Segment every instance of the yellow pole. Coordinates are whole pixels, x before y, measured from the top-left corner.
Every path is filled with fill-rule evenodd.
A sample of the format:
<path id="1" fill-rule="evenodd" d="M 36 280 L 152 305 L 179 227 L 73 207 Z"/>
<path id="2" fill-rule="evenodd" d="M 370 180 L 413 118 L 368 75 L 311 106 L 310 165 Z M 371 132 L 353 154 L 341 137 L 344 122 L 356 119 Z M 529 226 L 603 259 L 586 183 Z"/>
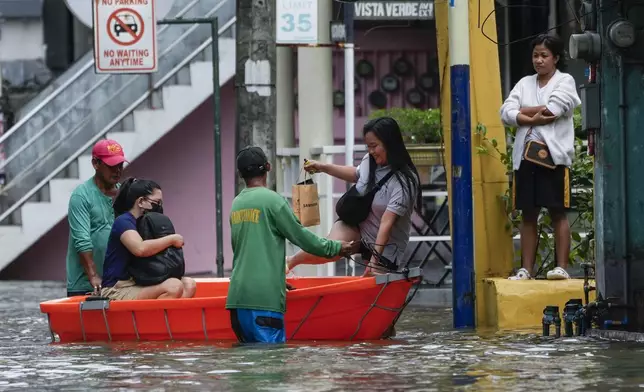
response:
<path id="1" fill-rule="evenodd" d="M 506 277 L 512 270 L 513 247 L 512 234 L 506 227 L 507 219 L 504 203 L 501 198 L 508 188 L 508 179 L 505 167 L 492 147 L 482 142 L 480 136 L 472 135 L 472 161 L 475 244 L 476 306 L 477 326 L 483 327 L 490 325 L 486 311 L 491 307 L 486 306 L 486 299 L 483 294 L 483 279 L 493 277 Z M 483 124 L 487 129 L 487 139 L 497 139 L 499 151 L 506 153 L 505 131 L 498 113 L 503 98 L 501 92 L 501 80 L 497 45 L 483 35 L 480 27 L 489 13 L 494 10 L 494 0 L 470 0 L 470 51 L 472 130 L 474 134 L 477 124 Z M 445 149 L 446 170 L 450 173 L 451 151 L 450 147 L 451 129 L 448 26 L 448 1 L 435 2 L 435 17 L 436 21 L 441 99 L 441 111 Z M 484 27 L 485 34 L 496 41 L 496 19 L 493 14 L 487 21 Z M 478 149 L 481 145 L 489 149 L 489 154 L 479 154 Z M 451 195 L 451 176 L 447 174 L 448 184 L 448 194 Z M 451 216 L 452 203 L 450 198 L 449 207 Z"/>

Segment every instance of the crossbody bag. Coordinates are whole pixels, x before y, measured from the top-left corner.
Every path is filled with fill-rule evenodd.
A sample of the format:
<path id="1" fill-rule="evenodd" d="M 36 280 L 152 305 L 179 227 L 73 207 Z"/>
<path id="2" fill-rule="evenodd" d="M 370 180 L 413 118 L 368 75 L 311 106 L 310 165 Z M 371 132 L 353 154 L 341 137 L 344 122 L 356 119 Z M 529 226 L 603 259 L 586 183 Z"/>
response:
<path id="1" fill-rule="evenodd" d="M 556 166 L 550 153 L 547 144 L 536 140 L 531 140 L 526 144 L 524 152 L 524 159 L 543 167 L 554 170 Z"/>
<path id="2" fill-rule="evenodd" d="M 551 155 L 547 144 L 543 142 L 535 140 L 530 140 L 525 146 L 523 158 L 526 160 L 543 167 L 553 170 L 557 167 L 556 166 Z M 537 90 L 536 98 L 538 103 L 542 103 L 538 93 L 539 89 L 538 80 L 536 83 L 536 92 Z M 530 128 L 527 133 L 526 137 L 530 135 L 533 131 L 533 128 Z"/>
<path id="3" fill-rule="evenodd" d="M 341 221 L 351 226 L 357 226 L 368 217 L 375 195 L 378 191 L 389 179 L 393 175 L 393 171 L 390 171 L 379 181 L 373 189 L 369 190 L 366 194 L 362 195 L 358 192 L 355 184 L 340 198 L 336 204 L 336 212 Z"/>

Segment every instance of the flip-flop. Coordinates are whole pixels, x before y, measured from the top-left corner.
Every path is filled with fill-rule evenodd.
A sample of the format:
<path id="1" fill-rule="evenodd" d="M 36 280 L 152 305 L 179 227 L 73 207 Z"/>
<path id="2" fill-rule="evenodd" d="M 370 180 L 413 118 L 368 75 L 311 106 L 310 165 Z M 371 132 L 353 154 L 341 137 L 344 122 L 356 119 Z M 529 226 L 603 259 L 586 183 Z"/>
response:
<path id="1" fill-rule="evenodd" d="M 532 279 L 528 270 L 524 268 L 520 268 L 515 275 L 509 277 L 508 280 L 528 280 Z"/>
<path id="2" fill-rule="evenodd" d="M 547 273 L 547 279 L 550 280 L 563 280 L 570 279 L 569 275 L 563 268 L 559 267 L 555 267 L 555 268 Z"/>

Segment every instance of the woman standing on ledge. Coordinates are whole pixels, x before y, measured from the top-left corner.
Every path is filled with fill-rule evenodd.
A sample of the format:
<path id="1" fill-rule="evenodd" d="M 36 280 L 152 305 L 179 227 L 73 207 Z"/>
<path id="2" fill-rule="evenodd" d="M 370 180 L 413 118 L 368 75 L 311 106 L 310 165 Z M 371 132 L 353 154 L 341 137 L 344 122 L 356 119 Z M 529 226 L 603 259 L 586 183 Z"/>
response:
<path id="1" fill-rule="evenodd" d="M 547 273 L 547 279 L 569 279 L 567 268 L 571 242 L 570 227 L 566 213 L 570 206 L 571 187 L 570 170 L 574 156 L 574 135 L 573 112 L 581 103 L 573 76 L 564 72 L 564 45 L 558 37 L 543 34 L 532 41 L 532 62 L 536 73 L 521 79 L 514 87 L 500 109 L 501 120 L 505 125 L 518 128 L 514 142 L 512 158 L 514 171 L 512 187 L 514 209 L 522 211 L 522 224 L 520 229 L 522 266 L 510 280 L 530 280 L 537 250 L 538 230 L 537 221 L 541 208 L 547 208 L 551 217 L 555 233 L 557 267 Z"/>

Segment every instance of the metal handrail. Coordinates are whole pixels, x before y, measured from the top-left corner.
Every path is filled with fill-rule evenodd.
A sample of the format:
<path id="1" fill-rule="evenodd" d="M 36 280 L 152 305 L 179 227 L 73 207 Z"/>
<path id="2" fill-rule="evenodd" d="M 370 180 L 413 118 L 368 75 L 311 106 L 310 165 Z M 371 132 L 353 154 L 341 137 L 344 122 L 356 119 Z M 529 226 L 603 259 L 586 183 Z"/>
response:
<path id="1" fill-rule="evenodd" d="M 6 132 L 2 135 L 0 135 L 0 144 L 6 140 L 10 136 L 17 131 L 17 130 L 55 98 L 61 94 L 64 90 L 77 80 L 95 63 L 94 56 L 84 65 L 69 79 L 62 84 L 51 93 L 46 96 L 46 98 L 32 109 Z M 193 0 L 193 1 L 177 13 L 175 17 L 180 17 L 184 15 L 197 4 L 201 0 Z M 169 25 L 164 25 L 158 30 L 157 35 L 169 28 Z M 222 3 L 226 3 L 228 0 L 222 0 Z M 109 78 L 112 75 L 108 75 L 105 79 Z"/>
<path id="2" fill-rule="evenodd" d="M 22 172 L 20 172 L 17 176 L 13 177 L 9 183 L 1 191 L 6 192 L 20 182 L 21 178 L 27 175 L 36 167 L 41 166 L 45 161 L 42 159 L 32 161 Z M 87 122 L 89 122 L 94 114 L 94 110 L 84 118 L 65 136 L 69 138 L 77 134 Z M 44 153 L 40 153 L 41 157 L 46 155 L 55 150 L 58 146 L 66 141 L 65 139 L 59 139 L 57 142 L 49 146 L 49 149 Z M 122 91 L 130 87 L 130 84 L 124 84 L 112 94 L 112 97 L 118 97 Z M 216 13 L 222 6 L 218 5 L 206 14 L 206 17 L 209 17 Z M 180 38 L 184 38 L 197 28 L 196 24 L 185 32 Z M 172 50 L 175 46 L 170 46 L 161 54 L 163 55 Z M 100 111 L 100 109 L 108 103 L 105 103 L 95 111 Z M 18 153 L 17 151 L 11 158 L 15 157 Z M 219 4 L 223 5 L 227 0 Z M 42 130 L 38 135 L 43 134 Z M 138 77 L 144 75 L 136 75 Z M 31 140 L 26 143 L 32 142 Z"/>
<path id="3" fill-rule="evenodd" d="M 18 148 L 12 155 L 6 157 L 4 161 L 0 162 L 0 170 L 7 166 L 12 161 L 23 151 L 29 147 L 43 135 L 48 130 L 54 125 L 65 115 L 71 111 L 75 106 L 107 81 L 113 75 L 106 75 L 95 84 L 71 105 L 70 105 L 63 111 Z M 162 57 L 170 52 L 182 41 L 195 30 L 199 26 L 195 25 L 188 29 L 167 47 L 158 57 Z M 207 17 L 214 14 L 228 2 L 228 0 L 222 0 L 206 14 Z M 138 74 L 133 78 L 148 77 L 144 74 Z M 3 190 L 4 193 L 11 187 L 9 183 Z M 130 85 L 126 84 L 118 90 L 120 91 Z"/>
<path id="4" fill-rule="evenodd" d="M 95 135 L 79 149 L 55 169 L 27 193 L 4 212 L 0 217 L 0 222 L 2 222 L 7 218 L 53 179 L 80 156 L 124 118 L 134 110 L 151 95 L 151 91 L 159 88 L 207 47 L 212 43 L 213 37 L 207 39 L 195 50 L 183 60 L 155 84 L 152 89 L 148 90 L 130 106 L 123 111 L 111 122 L 99 132 Z M 237 21 L 235 15 L 217 31 L 219 36 L 227 31 Z M 212 60 L 219 61 L 219 58 Z"/>

